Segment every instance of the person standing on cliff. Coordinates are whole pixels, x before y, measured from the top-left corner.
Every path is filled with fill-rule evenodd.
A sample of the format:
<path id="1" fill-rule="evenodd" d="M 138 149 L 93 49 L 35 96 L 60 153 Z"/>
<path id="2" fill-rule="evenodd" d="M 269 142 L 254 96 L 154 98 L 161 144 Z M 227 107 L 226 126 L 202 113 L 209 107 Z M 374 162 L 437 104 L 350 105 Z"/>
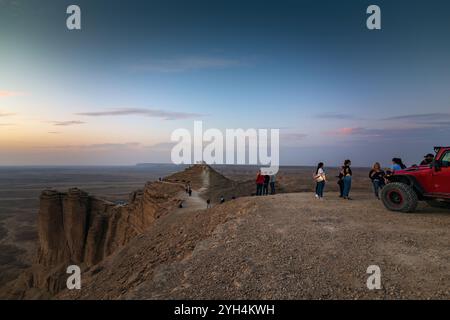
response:
<path id="1" fill-rule="evenodd" d="M 270 194 L 273 195 L 275 194 L 275 188 L 276 176 L 277 175 L 274 174 L 270 175 Z"/>
<path id="2" fill-rule="evenodd" d="M 256 192 L 256 196 L 261 196 L 263 193 L 264 179 L 264 175 L 261 174 L 261 170 L 259 170 L 257 174 L 256 181 L 256 187 L 257 185 Z"/>
<path id="3" fill-rule="evenodd" d="M 270 176 L 268 175 L 264 175 L 264 180 L 263 191 L 263 195 L 268 195 L 269 191 Z"/>

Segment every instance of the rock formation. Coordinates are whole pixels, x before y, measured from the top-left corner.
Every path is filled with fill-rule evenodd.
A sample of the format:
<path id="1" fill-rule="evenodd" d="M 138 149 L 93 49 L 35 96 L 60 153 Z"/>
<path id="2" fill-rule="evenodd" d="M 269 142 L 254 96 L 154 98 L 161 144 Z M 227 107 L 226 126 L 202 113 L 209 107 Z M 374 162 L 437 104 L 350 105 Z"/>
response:
<path id="1" fill-rule="evenodd" d="M 190 167 L 166 177 L 163 181 L 148 183 L 143 190 L 135 191 L 131 193 L 127 204 L 117 204 L 94 197 L 77 188 L 70 189 L 66 194 L 53 190 L 44 190 L 40 197 L 40 206 L 38 216 L 38 228 L 39 240 L 36 259 L 33 264 L 8 291 L 7 296 L 15 298 L 51 298 L 66 287 L 66 270 L 68 266 L 74 264 L 80 266 L 83 272 L 92 270 L 107 257 L 116 252 L 138 235 L 142 234 L 158 219 L 178 207 L 185 195 L 185 184 L 189 182 L 199 193 L 202 197 L 211 199 L 214 204 L 222 195 L 229 199 L 233 196 L 249 194 L 248 188 L 244 188 L 216 171 L 207 165 L 201 164 Z"/>
<path id="2" fill-rule="evenodd" d="M 33 298 L 42 298 L 51 296 L 64 288 L 67 275 L 65 271 L 68 265 L 75 264 L 85 269 L 89 268 L 98 263 L 136 236 L 141 233 L 157 219 L 178 206 L 181 201 L 178 196 L 183 190 L 182 184 L 162 182 L 147 183 L 143 190 L 136 191 L 130 194 L 129 203 L 125 205 L 119 205 L 91 196 L 85 192 L 76 188 L 71 189 L 66 193 L 50 190 L 43 191 L 40 197 L 40 206 L 38 216 L 38 226 L 39 240 L 36 260 L 31 268 L 24 273 L 10 293 L 12 297 Z"/>

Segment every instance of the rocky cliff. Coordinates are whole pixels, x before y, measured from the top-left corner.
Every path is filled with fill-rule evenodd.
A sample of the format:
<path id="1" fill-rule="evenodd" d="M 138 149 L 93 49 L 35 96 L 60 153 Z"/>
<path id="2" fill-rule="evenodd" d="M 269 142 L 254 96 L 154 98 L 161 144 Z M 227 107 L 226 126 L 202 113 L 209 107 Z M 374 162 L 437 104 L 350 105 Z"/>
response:
<path id="1" fill-rule="evenodd" d="M 183 190 L 182 184 L 163 182 L 153 182 L 146 185 L 144 189 L 131 193 L 127 204 L 118 205 L 92 196 L 81 190 L 76 188 L 71 189 L 66 193 L 50 190 L 43 191 L 40 197 L 40 206 L 38 216 L 38 225 L 39 241 L 36 259 L 32 267 L 20 277 L 9 295 L 16 298 L 41 298 L 50 297 L 64 288 L 67 275 L 65 271 L 68 265 L 74 264 L 78 265 L 83 269 L 88 269 L 98 263 L 146 229 L 157 219 L 178 206 L 181 201 L 179 195 Z"/>
<path id="2" fill-rule="evenodd" d="M 160 218 L 175 210 L 187 197 L 184 190 L 187 182 L 196 190 L 197 202 L 201 203 L 200 196 L 203 200 L 210 198 L 212 203 L 218 203 L 220 196 L 230 199 L 234 196 L 249 195 L 249 189 L 227 178 L 207 165 L 202 164 L 189 167 L 182 171 L 172 174 L 161 181 L 149 183 L 143 189 L 131 193 L 127 204 L 117 204 L 100 199 L 75 187 L 64 193 L 53 190 L 46 190 L 41 193 L 38 217 L 38 228 L 39 240 L 36 258 L 32 266 L 7 290 L 6 298 L 51 298 L 66 287 L 67 267 L 74 264 L 80 266 L 84 274 L 93 270 L 108 257 L 117 252 L 137 236 L 143 234 Z M 196 207 L 191 204 L 183 212 Z"/>

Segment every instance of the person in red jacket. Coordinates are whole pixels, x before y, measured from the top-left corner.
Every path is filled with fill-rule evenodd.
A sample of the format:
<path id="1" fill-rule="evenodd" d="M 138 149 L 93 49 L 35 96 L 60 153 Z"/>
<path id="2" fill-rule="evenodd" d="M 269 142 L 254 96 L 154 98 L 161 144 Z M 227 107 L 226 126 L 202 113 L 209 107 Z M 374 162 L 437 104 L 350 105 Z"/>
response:
<path id="1" fill-rule="evenodd" d="M 264 180 L 264 175 L 261 174 L 261 170 L 259 170 L 256 177 L 256 194 L 257 196 L 261 196 L 263 193 Z"/>

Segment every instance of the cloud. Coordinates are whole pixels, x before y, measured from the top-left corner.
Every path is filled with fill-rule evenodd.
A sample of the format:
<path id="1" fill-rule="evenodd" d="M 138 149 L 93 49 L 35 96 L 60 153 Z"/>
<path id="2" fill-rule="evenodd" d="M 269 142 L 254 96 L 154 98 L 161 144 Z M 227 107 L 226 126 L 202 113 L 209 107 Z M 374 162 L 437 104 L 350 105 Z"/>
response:
<path id="1" fill-rule="evenodd" d="M 450 127 L 450 113 L 426 113 L 422 114 L 415 114 L 409 115 L 395 116 L 382 119 L 388 121 L 398 121 L 402 122 L 402 121 L 406 122 L 410 125 L 414 125 L 417 127 L 428 128 L 426 127 L 446 128 Z"/>
<path id="2" fill-rule="evenodd" d="M 242 64 L 237 60 L 223 58 L 209 57 L 181 57 L 183 58 L 178 58 L 154 60 L 149 61 L 145 63 L 131 66 L 131 71 L 144 72 L 176 73 L 196 70 L 215 69 L 221 69 L 236 66 Z"/>
<path id="3" fill-rule="evenodd" d="M 14 124 L 10 123 L 0 123 L 0 126 L 14 126 Z"/>
<path id="4" fill-rule="evenodd" d="M 340 113 L 327 112 L 325 113 L 321 113 L 316 115 L 316 118 L 327 119 L 345 120 L 352 119 L 356 119 L 356 117 L 355 116 L 350 114 Z"/>
<path id="5" fill-rule="evenodd" d="M 140 115 L 148 117 L 161 118 L 165 120 L 171 120 L 186 119 L 190 118 L 201 117 L 205 115 L 195 113 L 175 112 L 159 110 L 152 109 L 132 108 L 122 108 L 120 109 L 115 109 L 106 111 L 94 112 L 87 112 L 77 113 L 76 115 L 97 117 L 106 116 L 121 116 L 136 115 Z"/>
<path id="6" fill-rule="evenodd" d="M 0 98 L 9 97 L 20 96 L 24 94 L 22 92 L 10 91 L 4 90 L 0 90 Z"/>
<path id="7" fill-rule="evenodd" d="M 158 151 L 162 151 L 166 152 L 166 151 L 170 152 L 170 151 L 176 144 L 176 142 L 164 142 L 153 145 L 145 146 L 145 148 L 158 152 Z"/>
<path id="8" fill-rule="evenodd" d="M 284 140 L 295 141 L 302 140 L 306 138 L 307 136 L 307 134 L 301 133 L 281 133 L 280 135 L 280 139 Z"/>
<path id="9" fill-rule="evenodd" d="M 95 150 L 99 151 L 124 149 L 133 148 L 138 148 L 142 146 L 140 143 L 136 142 L 129 142 L 125 143 L 100 143 L 96 144 L 78 145 L 68 145 L 52 146 L 48 146 L 42 147 L 40 148 L 61 149 L 73 149 L 80 150 L 78 149 L 89 150 Z"/>
<path id="10" fill-rule="evenodd" d="M 432 121 L 440 121 L 444 119 L 446 119 L 450 120 L 450 113 L 427 113 L 423 114 L 419 114 L 405 115 L 389 117 L 382 119 L 383 120 L 391 121 L 396 120 L 411 120 L 423 122 L 423 121 L 427 122 Z"/>
<path id="11" fill-rule="evenodd" d="M 51 121 L 52 124 L 56 126 L 68 126 L 84 124 L 86 123 L 82 121 L 71 120 L 73 121 Z"/>
<path id="12" fill-rule="evenodd" d="M 13 113 L 8 113 L 0 112 L 0 117 L 4 117 L 16 115 Z"/>
<path id="13" fill-rule="evenodd" d="M 136 142 L 129 142 L 125 143 L 108 143 L 94 144 L 82 146 L 80 146 L 80 148 L 91 149 L 110 149 L 127 148 L 131 148 L 140 147 L 141 145 L 140 143 Z"/>
<path id="14" fill-rule="evenodd" d="M 326 131 L 325 133 L 326 135 L 341 136 L 371 136 L 373 137 L 382 136 L 385 131 L 384 129 L 369 129 L 361 127 L 344 127 L 336 130 Z"/>
<path id="15" fill-rule="evenodd" d="M 59 134 L 62 132 L 54 131 L 50 131 L 47 133 L 52 134 Z"/>

